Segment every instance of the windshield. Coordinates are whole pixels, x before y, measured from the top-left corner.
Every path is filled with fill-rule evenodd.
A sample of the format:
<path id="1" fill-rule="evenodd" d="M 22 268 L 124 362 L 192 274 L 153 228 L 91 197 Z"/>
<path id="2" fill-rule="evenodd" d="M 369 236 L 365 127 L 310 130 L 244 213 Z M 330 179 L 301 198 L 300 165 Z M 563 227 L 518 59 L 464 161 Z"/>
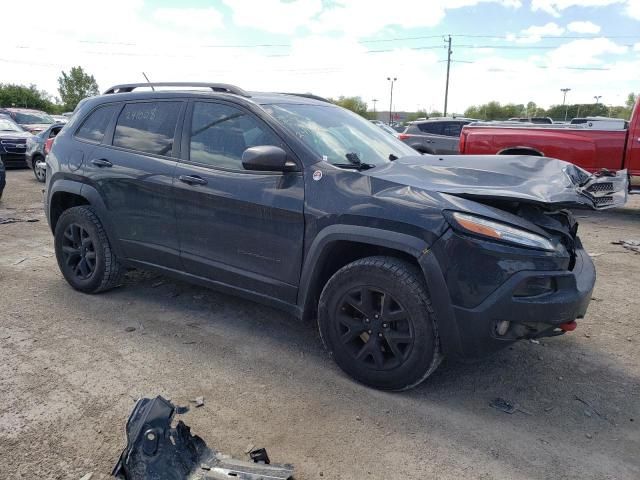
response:
<path id="1" fill-rule="evenodd" d="M 327 105 L 280 104 L 276 105 L 267 105 L 263 108 L 291 131 L 316 154 L 334 165 L 343 165 L 349 162 L 353 162 L 356 154 L 359 161 L 372 165 L 380 165 L 394 159 L 410 155 L 417 155 L 416 151 L 382 130 L 377 126 L 352 112 L 339 107 Z"/>
<path id="2" fill-rule="evenodd" d="M 12 121 L 2 118 L 0 118 L 0 131 L 10 131 L 21 132 L 22 130 L 21 128 Z"/>
<path id="3" fill-rule="evenodd" d="M 15 112 L 15 117 L 16 122 L 23 125 L 34 124 L 52 124 L 56 122 L 52 117 L 47 114 L 43 112 L 31 112 L 29 113 Z"/>

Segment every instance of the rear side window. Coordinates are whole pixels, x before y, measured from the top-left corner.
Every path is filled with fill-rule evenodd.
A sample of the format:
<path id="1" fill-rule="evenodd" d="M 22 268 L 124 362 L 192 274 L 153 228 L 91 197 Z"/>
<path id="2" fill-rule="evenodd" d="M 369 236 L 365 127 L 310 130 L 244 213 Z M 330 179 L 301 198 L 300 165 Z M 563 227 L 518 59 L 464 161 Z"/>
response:
<path id="1" fill-rule="evenodd" d="M 443 135 L 455 137 L 459 137 L 464 123 L 452 122 L 450 122 L 445 124 L 442 131 Z"/>
<path id="2" fill-rule="evenodd" d="M 83 123 L 79 130 L 77 131 L 76 136 L 83 139 L 98 143 L 102 141 L 109 124 L 114 113 L 118 107 L 117 105 L 107 105 L 98 108 L 91 113 Z"/>
<path id="3" fill-rule="evenodd" d="M 425 133 L 436 134 L 442 134 L 442 124 L 433 122 L 434 123 L 426 123 L 418 124 L 418 128 L 419 128 L 421 132 Z"/>
<path id="4" fill-rule="evenodd" d="M 171 156 L 178 116 L 183 102 L 145 102 L 126 104 L 117 121 L 112 145 L 151 154 Z"/>

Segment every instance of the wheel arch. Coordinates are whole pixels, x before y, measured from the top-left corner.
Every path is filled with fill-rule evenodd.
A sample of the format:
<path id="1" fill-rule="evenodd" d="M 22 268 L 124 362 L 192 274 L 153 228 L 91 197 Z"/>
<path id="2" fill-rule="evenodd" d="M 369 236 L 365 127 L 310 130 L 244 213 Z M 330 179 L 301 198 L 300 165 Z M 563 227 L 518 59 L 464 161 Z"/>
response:
<path id="1" fill-rule="evenodd" d="M 539 156 L 543 157 L 545 156 L 543 152 L 532 147 L 522 146 L 515 146 L 513 147 L 508 147 L 497 152 L 498 155 L 524 155 Z"/>
<path id="2" fill-rule="evenodd" d="M 405 234 L 369 227 L 346 225 L 333 225 L 326 228 L 318 234 L 310 246 L 303 266 L 298 296 L 298 307 L 301 313 L 301 317 L 306 320 L 312 320 L 316 316 L 317 304 L 322 290 L 331 276 L 342 267 L 356 260 L 367 257 L 380 255 L 391 256 L 402 259 L 420 268 L 418 259 L 428 248 L 427 243 L 422 239 Z"/>
<path id="3" fill-rule="evenodd" d="M 93 186 L 67 179 L 63 179 L 57 181 L 51 188 L 48 204 L 48 215 L 49 223 L 52 233 L 55 233 L 56 223 L 64 211 L 72 207 L 86 205 L 92 207 L 101 223 L 103 224 L 107 238 L 117 254 L 121 254 L 121 250 L 118 242 L 115 242 L 112 233 L 114 231 L 108 215 L 106 206 L 98 191 Z"/>

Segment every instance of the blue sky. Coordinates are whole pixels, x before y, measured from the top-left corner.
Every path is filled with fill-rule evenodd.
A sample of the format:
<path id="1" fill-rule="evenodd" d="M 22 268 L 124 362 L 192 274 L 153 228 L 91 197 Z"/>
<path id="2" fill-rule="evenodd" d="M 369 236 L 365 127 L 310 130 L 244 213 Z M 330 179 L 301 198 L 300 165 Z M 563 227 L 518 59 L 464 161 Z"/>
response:
<path id="1" fill-rule="evenodd" d="M 34 19 L 30 35 L 24 35 L 21 25 L 8 25 L 0 55 L 0 82 L 33 83 L 55 95 L 59 71 L 80 64 L 96 76 L 102 90 L 113 84 L 142 80 L 142 70 L 154 80 L 230 81 L 251 90 L 312 92 L 324 96 L 359 95 L 372 106 L 372 99 L 379 99 L 378 109 L 389 108 L 389 75 L 398 77 L 394 92 L 394 109 L 442 109 L 446 67 L 443 37 L 451 33 L 453 54 L 450 91 L 450 110 L 461 112 L 468 106 L 492 100 L 521 103 L 534 101 L 543 106 L 561 102 L 560 87 L 572 88 L 567 100 L 588 103 L 598 94 L 606 104 L 620 104 L 629 91 L 640 91 L 640 0 L 404 0 L 400 2 L 356 0 L 184 0 L 113 0 L 109 1 L 69 0 L 52 9 L 45 0 L 31 0 L 30 7 L 48 14 Z M 14 2 L 2 8 L 9 18 L 16 18 L 25 12 Z"/>

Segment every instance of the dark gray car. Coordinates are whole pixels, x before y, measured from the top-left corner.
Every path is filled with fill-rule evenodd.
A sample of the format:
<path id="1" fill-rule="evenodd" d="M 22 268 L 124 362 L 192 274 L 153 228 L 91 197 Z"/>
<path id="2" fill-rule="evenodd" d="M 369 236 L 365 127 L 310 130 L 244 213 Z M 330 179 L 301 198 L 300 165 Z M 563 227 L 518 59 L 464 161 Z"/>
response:
<path id="1" fill-rule="evenodd" d="M 392 390 L 407 389 L 421 382 L 434 371 L 444 356 L 477 359 L 521 339 L 552 336 L 572 330 L 587 310 L 595 280 L 594 266 L 576 234 L 577 224 L 566 206 L 599 208 L 625 203 L 627 175 L 596 177 L 568 163 L 541 157 L 467 156 L 423 156 L 358 115 L 325 101 L 288 94 L 250 93 L 228 84 L 191 84 L 210 91 L 195 91 L 183 84 L 153 84 L 157 91 L 135 91 L 148 84 L 120 85 L 82 103 L 69 123 L 58 135 L 47 160 L 45 206 L 60 270 L 72 288 L 92 294 L 118 286 L 127 267 L 148 269 L 280 308 L 299 318 L 317 322 L 323 343 L 342 370 L 369 386 Z M 184 90 L 161 90 L 170 85 Z"/>
<path id="2" fill-rule="evenodd" d="M 416 150 L 421 153 L 445 155 L 459 153 L 459 139 L 462 127 L 474 121 L 475 120 L 463 118 L 450 118 L 442 117 L 412 122 L 398 138 Z"/>
<path id="3" fill-rule="evenodd" d="M 45 156 L 46 158 L 45 145 L 47 140 L 56 136 L 64 126 L 64 123 L 56 123 L 51 125 L 39 133 L 27 139 L 25 160 L 27 165 L 34 173 L 35 178 L 40 182 L 45 182 L 46 178 Z"/>

